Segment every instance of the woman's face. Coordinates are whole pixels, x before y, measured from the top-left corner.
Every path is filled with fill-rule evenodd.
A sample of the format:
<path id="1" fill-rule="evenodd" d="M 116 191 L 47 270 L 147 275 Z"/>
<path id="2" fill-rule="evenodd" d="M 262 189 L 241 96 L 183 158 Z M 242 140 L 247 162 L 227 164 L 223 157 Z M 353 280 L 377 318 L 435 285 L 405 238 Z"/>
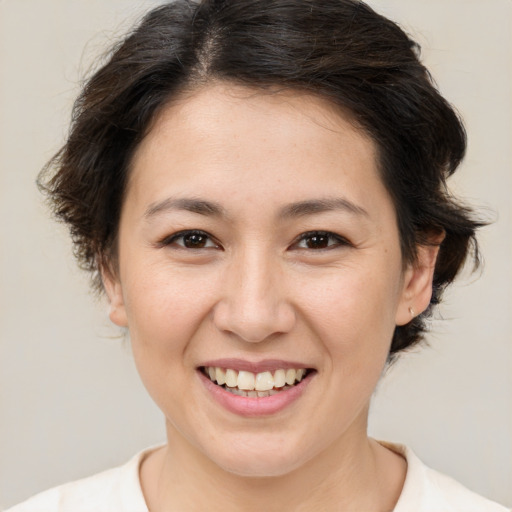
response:
<path id="1" fill-rule="evenodd" d="M 135 360 L 145 386 L 166 417 L 170 444 L 234 473 L 246 475 L 277 475 L 286 473 L 323 454 L 342 450 L 365 437 L 368 404 L 386 361 L 395 325 L 409 321 L 414 299 L 415 270 L 403 269 L 394 206 L 377 173 L 375 144 L 324 100 L 298 93 L 267 94 L 236 86 L 214 85 L 172 105 L 161 114 L 136 153 L 122 211 L 119 234 L 119 265 L 116 279 L 105 277 L 113 322 L 129 327 Z M 211 380 L 227 380 L 231 391 Z M 307 370 L 299 385 L 300 373 L 293 370 Z"/>

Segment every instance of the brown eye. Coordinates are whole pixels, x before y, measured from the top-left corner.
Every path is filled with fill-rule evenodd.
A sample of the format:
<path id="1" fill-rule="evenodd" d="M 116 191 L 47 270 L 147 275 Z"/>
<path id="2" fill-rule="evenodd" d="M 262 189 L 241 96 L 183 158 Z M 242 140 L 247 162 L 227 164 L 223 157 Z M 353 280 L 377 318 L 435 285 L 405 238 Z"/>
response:
<path id="1" fill-rule="evenodd" d="M 319 234 L 317 235 L 313 235 L 305 238 L 305 244 L 307 248 L 312 249 L 321 249 L 325 248 L 329 246 L 330 239 L 329 235 Z"/>
<path id="2" fill-rule="evenodd" d="M 178 246 L 187 249 L 200 249 L 219 248 L 218 244 L 214 242 L 211 236 L 206 232 L 194 230 L 183 231 L 170 236 L 163 240 L 161 244 L 163 246 Z"/>
<path id="3" fill-rule="evenodd" d="M 302 234 L 294 245 L 296 247 L 302 249 L 321 250 L 326 249 L 337 248 L 335 247 L 350 245 L 349 242 L 342 237 L 330 232 L 315 231 Z"/>
<path id="4" fill-rule="evenodd" d="M 206 247 L 208 241 L 208 237 L 203 234 L 192 233 L 183 236 L 183 245 L 188 248 L 202 248 Z"/>

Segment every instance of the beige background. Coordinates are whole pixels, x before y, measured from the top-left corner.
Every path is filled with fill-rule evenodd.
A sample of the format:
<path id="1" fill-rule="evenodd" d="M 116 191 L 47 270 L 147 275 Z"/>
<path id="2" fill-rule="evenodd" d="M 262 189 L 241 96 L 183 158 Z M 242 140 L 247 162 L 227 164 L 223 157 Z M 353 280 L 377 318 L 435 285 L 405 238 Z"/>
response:
<path id="1" fill-rule="evenodd" d="M 163 440 L 163 422 L 138 381 L 127 346 L 109 324 L 104 303 L 94 303 L 88 291 L 86 278 L 74 267 L 66 232 L 50 220 L 33 183 L 38 170 L 60 145 L 66 133 L 71 103 L 88 64 L 143 11 L 160 2 L 117 0 L 0 0 L 0 455 L 0 501 L 5 507 L 45 488 L 126 461 L 135 451 Z M 470 144 L 467 159 L 453 186 L 473 202 L 496 212 L 497 221 L 481 235 L 486 264 L 483 275 L 465 278 L 448 296 L 430 339 L 431 347 L 405 357 L 381 383 L 373 407 L 370 430 L 375 437 L 409 443 L 428 464 L 448 473 L 479 492 L 512 507 L 512 222 L 511 218 L 512 178 L 511 166 L 512 4 L 509 0 L 375 0 L 369 3 L 398 21 L 422 43 L 424 56 L 445 95 L 457 106 L 466 120 Z"/>

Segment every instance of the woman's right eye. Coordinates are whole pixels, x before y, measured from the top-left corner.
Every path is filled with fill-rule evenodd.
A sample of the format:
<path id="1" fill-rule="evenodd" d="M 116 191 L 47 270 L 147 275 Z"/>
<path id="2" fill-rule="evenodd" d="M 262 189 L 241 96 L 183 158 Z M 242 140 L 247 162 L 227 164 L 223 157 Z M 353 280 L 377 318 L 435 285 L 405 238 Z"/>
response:
<path id="1" fill-rule="evenodd" d="M 188 249 L 207 249 L 214 248 L 218 249 L 219 245 L 215 242 L 209 234 L 203 231 L 197 230 L 188 230 L 179 232 L 165 238 L 160 245 L 165 246 L 176 245 Z"/>

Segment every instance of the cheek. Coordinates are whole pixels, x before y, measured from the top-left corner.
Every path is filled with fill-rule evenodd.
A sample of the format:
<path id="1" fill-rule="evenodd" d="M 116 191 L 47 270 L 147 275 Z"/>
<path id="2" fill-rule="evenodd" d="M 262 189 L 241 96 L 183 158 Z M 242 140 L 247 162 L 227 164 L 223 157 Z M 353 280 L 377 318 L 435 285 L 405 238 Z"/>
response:
<path id="1" fill-rule="evenodd" d="M 187 345 L 203 319 L 208 315 L 215 295 L 215 284 L 209 276 L 200 273 L 187 271 L 183 272 L 171 271 L 169 267 L 158 265 L 153 268 L 146 266 L 143 273 L 127 282 L 125 288 L 125 302 L 128 324 L 134 349 L 138 346 L 171 352 L 184 349 Z"/>
<path id="2" fill-rule="evenodd" d="M 196 371 L 192 362 L 195 343 L 203 334 L 204 320 L 210 311 L 214 293 L 212 283 L 196 274 L 194 278 L 181 272 L 171 273 L 168 268 L 149 268 L 145 266 L 143 279 L 133 279 L 125 283 L 126 309 L 132 349 L 135 363 L 142 382 L 155 402 L 168 417 L 179 417 L 182 412 L 176 409 L 176 404 L 180 404 L 183 396 L 187 391 L 191 375 Z"/>
<path id="3" fill-rule="evenodd" d="M 379 364 L 386 359 L 395 326 L 395 314 L 398 301 L 398 285 L 400 273 L 393 261 L 389 264 L 353 266 L 349 268 L 337 269 L 315 282 L 313 287 L 310 280 L 306 279 L 295 288 L 302 305 L 297 306 L 304 311 L 304 316 L 309 324 L 330 354 L 332 359 L 343 360 L 345 369 L 350 361 L 354 366 L 355 373 L 375 361 Z"/>

